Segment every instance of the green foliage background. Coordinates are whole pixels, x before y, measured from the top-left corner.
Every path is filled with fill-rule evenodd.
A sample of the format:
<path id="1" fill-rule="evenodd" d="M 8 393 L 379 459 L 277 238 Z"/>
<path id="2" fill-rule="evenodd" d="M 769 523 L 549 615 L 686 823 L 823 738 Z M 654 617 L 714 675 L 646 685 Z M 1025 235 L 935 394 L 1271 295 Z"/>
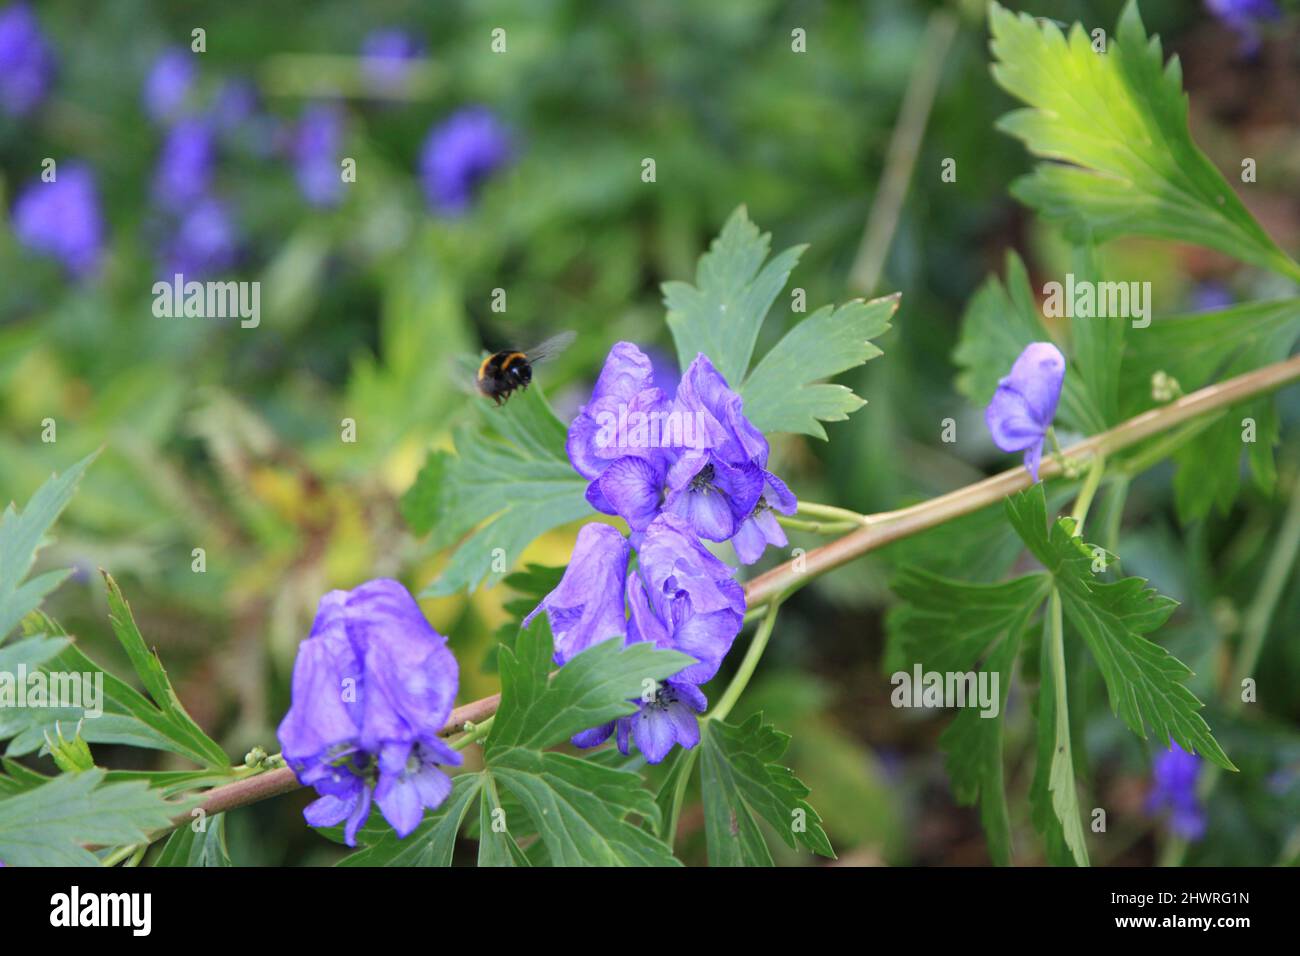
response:
<path id="1" fill-rule="evenodd" d="M 932 4 L 909 0 L 676 4 L 550 2 L 185 4 L 50 0 L 37 6 L 64 65 L 54 98 L 27 124 L 0 119 L 0 500 L 26 501 L 45 478 L 103 447 L 36 569 L 77 569 L 45 606 L 88 655 L 127 674 L 127 657 L 104 623 L 111 610 L 96 568 L 112 572 L 194 721 L 230 755 L 273 745 L 294 654 L 323 591 L 391 574 L 418 591 L 446 570 L 446 551 L 468 527 L 408 528 L 398 503 L 433 449 L 463 448 L 458 434 L 481 425 L 484 406 L 465 393 L 456 358 L 577 330 L 577 343 L 539 375 L 562 419 L 578 406 L 610 344 L 625 338 L 673 356 L 660 283 L 694 281 L 697 258 L 739 204 L 781 250 L 807 243 L 790 277 L 812 306 L 898 290 L 903 294 L 878 360 L 841 377 L 868 405 L 825 427 L 829 442 L 789 435 L 775 442 L 774 467 L 803 497 L 871 512 L 901 506 L 962 485 L 1009 464 L 988 442 L 980 403 L 995 379 L 973 327 L 1013 328 L 1021 273 L 1032 288 L 1072 267 L 1068 222 L 1038 221 L 1011 197 L 1011 184 L 1034 166 L 1023 145 L 994 126 L 1015 104 L 992 80 L 984 10 L 966 3 L 878 290 L 848 284 Z M 862 863 L 982 863 L 990 859 L 977 810 L 955 805 L 939 744 L 949 719 L 890 708 L 885 615 L 897 601 L 885 584 L 902 563 L 970 581 L 1001 574 L 1017 554 L 999 506 L 835 572 L 790 600 L 756 681 L 731 720 L 737 727 L 756 712 L 792 737 L 787 754 L 841 859 Z M 1124 567 L 1180 603 L 1158 641 L 1188 665 L 1214 734 L 1242 772 L 1219 783 L 1207 839 L 1189 850 L 1189 863 L 1266 864 L 1296 857 L 1294 823 L 1300 810 L 1300 644 L 1292 639 L 1300 598 L 1293 576 L 1272 619 L 1251 723 L 1230 721 L 1214 703 L 1300 464 L 1294 388 L 1263 419 L 1288 440 L 1252 471 L 1162 466 L 1135 479 L 1121 525 Z M 151 317 L 152 236 L 147 190 L 160 139 L 139 108 L 139 85 L 154 54 L 205 27 L 201 88 L 238 75 L 256 79 L 271 115 L 287 123 L 329 83 L 309 55 L 353 55 L 368 29 L 397 25 L 418 33 L 432 54 L 432 88 L 409 103 L 351 99 L 345 154 L 357 158 L 359 177 L 340 209 L 319 213 L 302 202 L 282 159 L 233 150 L 217 173 L 248 240 L 240 277 L 264 283 L 259 329 Z M 1197 3 L 1144 2 L 1145 25 L 1182 55 L 1195 141 L 1231 181 L 1244 154 L 1257 159 L 1261 177 L 1242 201 L 1292 253 L 1300 235 L 1296 106 L 1256 95 L 1267 84 L 1296 88 L 1294 22 L 1251 65 Z M 3 217 L 44 156 L 87 159 L 100 174 L 112 249 L 103 282 L 78 287 L 20 249 Z M 1152 750 L 1113 717 L 1100 674 L 1071 689 L 1072 716 L 1093 757 L 1084 784 L 1109 811 L 1112 831 L 1094 863 L 1151 862 L 1165 834 L 1142 810 Z M 413 169 L 427 128 L 465 103 L 486 103 L 520 132 L 519 161 L 487 187 L 472 215 L 451 222 L 426 212 Z M 1109 278 L 1152 281 L 1161 313 L 1190 312 L 1204 283 L 1222 284 L 1243 300 L 1291 294 L 1287 282 L 1214 253 L 1145 238 L 1123 238 L 1100 249 L 1095 267 Z M 463 700 L 497 690 L 496 633 L 509 619 L 512 583 L 422 602 L 461 660 Z M 300 825 L 301 794 L 229 815 L 224 836 L 239 863 L 326 863 L 340 851 Z M 1008 833 L 1022 859 L 1034 860 L 1025 766 L 1009 767 Z M 1150 366 L 1175 371 L 1187 391 L 1209 381 L 1214 359 L 1174 345 L 1151 346 Z M 1033 14 L 1113 29 L 1119 2 L 1041 2 Z M 1243 370 L 1279 356 L 1268 313 L 1242 326 Z M 1118 392 L 1110 409 L 1079 404 L 1066 428 L 1109 424 L 1150 399 Z M 546 533 L 522 557 L 549 566 L 566 561 L 576 524 Z M 778 297 L 754 354 L 763 355 L 796 323 L 786 291 Z M 709 837 L 697 803 L 676 849 L 686 862 L 702 862 Z M 1010 746 L 1034 732 L 1030 701 L 1011 696 L 1004 731 Z M 221 839 L 168 848 L 176 859 L 226 853 Z M 121 750 L 143 770 L 173 767 L 165 753 Z M 508 28 L 509 54 L 486 52 L 495 26 Z M 816 859 L 769 839 L 778 862 Z M 338 441 L 342 418 L 357 420 L 357 444 Z M 790 30 L 807 30 L 808 53 L 790 53 Z M 58 442 L 41 443 L 42 419 L 56 419 Z M 939 442 L 943 419 L 955 419 L 958 442 Z M 1042 186 L 1040 173 L 1015 188 L 1027 200 Z M 645 156 L 656 159 L 657 183 L 640 181 Z M 192 548 L 205 548 L 207 572 L 192 573 Z M 507 312 L 490 310 L 493 289 L 507 289 Z M 946 157 L 957 159 L 956 183 L 939 178 Z M 708 747 L 741 747 L 717 729 Z M 51 773 L 50 760 L 26 753 L 27 764 Z M 854 364 L 826 355 L 826 373 Z M 1005 126 L 1033 146 L 1024 122 Z M 669 308 L 690 307 L 670 285 Z M 1265 239 L 1251 261 L 1274 256 Z"/>

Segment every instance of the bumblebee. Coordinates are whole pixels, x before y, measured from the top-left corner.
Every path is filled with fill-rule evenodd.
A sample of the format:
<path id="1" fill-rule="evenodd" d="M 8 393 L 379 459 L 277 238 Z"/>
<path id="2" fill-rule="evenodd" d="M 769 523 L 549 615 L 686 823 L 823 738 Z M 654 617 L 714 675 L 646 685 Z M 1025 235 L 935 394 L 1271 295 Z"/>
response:
<path id="1" fill-rule="evenodd" d="M 532 366 L 554 357 L 570 344 L 576 335 L 572 332 L 566 332 L 555 336 L 528 350 L 505 350 L 496 352 L 485 357 L 479 367 L 476 377 L 476 387 L 480 393 L 492 399 L 500 407 L 516 389 L 526 389 L 531 382 L 533 373 Z"/>

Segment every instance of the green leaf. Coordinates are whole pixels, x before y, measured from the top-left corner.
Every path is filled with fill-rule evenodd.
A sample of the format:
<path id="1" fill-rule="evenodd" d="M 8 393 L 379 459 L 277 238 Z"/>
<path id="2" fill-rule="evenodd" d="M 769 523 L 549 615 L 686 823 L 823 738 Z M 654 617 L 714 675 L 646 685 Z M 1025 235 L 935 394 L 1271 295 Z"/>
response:
<path id="1" fill-rule="evenodd" d="M 1177 56 L 1165 64 L 1159 38 L 1148 39 L 1135 2 L 1128 3 L 1105 53 L 1094 52 L 1089 35 L 1076 23 L 1067 39 L 1052 21 L 1013 13 L 994 3 L 990 15 L 994 78 L 1004 89 L 1030 106 L 1003 116 L 998 128 L 1023 141 L 1031 153 L 1048 160 L 1013 186 L 1013 193 L 1049 220 L 1061 222 L 1072 241 L 1104 240 L 1131 233 L 1199 244 L 1299 280 L 1300 267 L 1285 255 L 1251 216 L 1222 175 L 1192 141 L 1188 125 L 1188 106 Z"/>
<path id="2" fill-rule="evenodd" d="M 1102 673 L 1113 709 L 1140 738 L 1146 739 L 1149 724 L 1161 741 L 1176 740 L 1187 752 L 1198 752 L 1225 769 L 1236 770 L 1217 742 L 1199 711 L 1203 705 L 1184 684 L 1192 671 L 1165 649 L 1142 636 L 1160 627 L 1172 613 L 1177 602 L 1145 587 L 1145 580 L 1133 576 L 1111 583 L 1102 582 L 1092 570 L 1095 561 L 1110 565 L 1110 556 L 1073 534 L 1073 521 L 1061 517 L 1049 527 L 1043 490 L 1040 483 L 1006 500 L 1007 515 L 1032 553 L 1052 575 L 1062 599 L 1065 615 L 1084 641 Z"/>
<path id="3" fill-rule="evenodd" d="M 998 675 L 998 714 L 986 718 L 977 706 L 962 707 L 940 739 L 955 796 L 962 805 L 979 804 L 992 860 L 997 865 L 1011 864 L 1011 837 L 1004 782 L 1002 747 L 1005 704 L 1020 639 L 1050 591 L 1051 581 L 1046 574 L 1033 574 L 998 584 L 967 584 L 915 569 L 903 569 L 893 581 L 893 591 L 906 602 L 889 615 L 889 631 L 900 636 L 905 656 L 928 671 L 965 673 L 981 669 Z"/>
<path id="4" fill-rule="evenodd" d="M 165 827 L 182 807 L 167 803 L 159 793 L 138 782 L 103 784 L 104 771 L 98 769 L 63 775 L 26 792 L 0 800 L 0 859 L 12 866 L 97 866 L 100 862 L 85 846 L 122 846 L 144 841 L 148 831 Z"/>
<path id="5" fill-rule="evenodd" d="M 1300 334 L 1300 298 L 1254 303 L 1214 311 L 1162 318 L 1131 338 L 1124 368 L 1125 378 L 1132 382 L 1128 405 L 1135 411 L 1151 407 L 1150 380 L 1157 370 L 1175 377 L 1184 393 L 1288 357 Z M 1267 394 L 1231 407 L 1207 424 L 1174 455 L 1179 467 L 1174 482 L 1176 509 L 1183 523 L 1203 517 L 1213 508 L 1226 515 L 1235 501 L 1241 484 L 1241 458 L 1245 453 L 1258 488 L 1269 493 L 1276 478 L 1273 451 L 1280 435 L 1276 399 Z M 1243 441 L 1243 419 L 1255 421 L 1254 442 Z"/>
<path id="6" fill-rule="evenodd" d="M 477 863 L 478 867 L 514 867 L 530 865 L 509 829 L 510 816 L 502 805 L 496 787 L 496 782 L 490 774 L 484 774 L 483 794 L 480 802 L 479 831 L 479 843 Z"/>
<path id="7" fill-rule="evenodd" d="M 838 307 L 824 306 L 796 324 L 758 363 L 740 389 L 746 415 L 763 433 L 788 432 L 807 434 L 825 440 L 827 436 L 820 421 L 841 421 L 866 402 L 845 386 L 825 383 L 824 379 L 861 365 L 883 353 L 869 341 L 889 331 L 889 321 L 899 305 L 899 294 L 870 301 L 854 300 Z"/>
<path id="8" fill-rule="evenodd" d="M 1042 321 L 1024 264 L 1014 252 L 1007 252 L 1005 285 L 995 276 L 990 276 L 971 299 L 963 316 L 959 343 L 953 353 L 953 360 L 960 370 L 956 380 L 956 389 L 978 406 L 986 406 L 996 390 L 999 380 L 1009 373 L 1015 360 L 1029 343 L 1053 340 Z M 1066 428 L 1087 434 L 1106 430 L 1106 420 L 1096 402 L 1088 393 L 1086 379 L 1080 374 L 1076 362 L 1068 362 L 1057 417 Z M 1056 343 L 1069 359 L 1071 347 Z"/>
<path id="9" fill-rule="evenodd" d="M 789 768 L 777 763 L 791 738 L 763 722 L 760 714 L 755 714 L 738 727 L 713 718 L 703 722 L 701 745 L 701 786 L 705 811 L 706 839 L 711 866 L 771 866 L 773 860 L 753 815 L 760 817 L 793 849 L 798 844 L 819 855 L 833 859 L 835 855 L 815 810 L 803 799 L 810 793 Z"/>
<path id="10" fill-rule="evenodd" d="M 504 569 L 516 564 L 527 545 L 549 529 L 592 515 L 585 497 L 586 481 L 573 470 L 565 452 L 566 428 L 553 413 L 538 387 L 517 394 L 503 407 L 475 403 L 480 420 L 477 427 L 463 426 L 455 431 L 455 454 L 444 451 L 435 452 L 403 499 L 403 515 L 415 530 L 433 529 L 434 548 L 455 547 L 442 574 L 424 590 L 422 596 L 448 595 L 462 588 L 473 589 L 486 578 L 493 584 L 506 573 Z"/>
<path id="11" fill-rule="evenodd" d="M 171 834 L 153 865 L 157 867 L 230 867 L 232 864 L 226 844 L 224 814 L 217 814 L 207 821 L 203 832 L 196 833 L 191 824 L 183 825 Z"/>
<path id="12" fill-rule="evenodd" d="M 114 632 L 166 724 L 166 736 L 189 751 L 204 756 L 202 762 L 213 768 L 227 767 L 231 763 L 222 748 L 205 733 L 190 716 L 176 694 L 156 653 L 147 647 L 127 603 L 114 579 L 107 572 L 103 572 L 107 588 L 110 622 Z"/>
<path id="13" fill-rule="evenodd" d="M 1064 655 L 1064 633 L 1061 618 L 1061 602 L 1059 591 L 1053 591 L 1044 627 L 1041 694 L 1046 698 L 1040 705 L 1039 726 L 1040 744 L 1038 772 L 1046 766 L 1046 802 L 1056 822 L 1049 839 L 1060 839 L 1074 865 L 1090 866 L 1075 779 Z M 1041 746 L 1047 742 L 1051 751 L 1045 761 Z"/>
<path id="14" fill-rule="evenodd" d="M 485 748 L 490 763 L 496 750 L 511 747 L 547 747 L 567 740 L 575 734 L 636 712 L 636 700 L 655 684 L 687 667 L 695 659 L 675 651 L 659 650 L 647 641 L 623 647 L 621 636 L 601 643 L 580 653 L 547 679 L 553 664 L 553 644 L 546 615 L 539 615 L 528 631 L 522 632 L 515 650 L 501 649 L 499 660 L 503 695 Z"/>
<path id="15" fill-rule="evenodd" d="M 491 752 L 487 771 L 498 784 L 522 804 L 547 849 L 552 866 L 679 866 L 668 847 L 636 823 L 637 818 L 646 820 L 657 829 L 659 822 L 658 810 L 652 794 L 642 786 L 640 776 L 563 754 L 512 747 Z"/>
<path id="16" fill-rule="evenodd" d="M 700 352 L 706 355 L 728 382 L 734 384 L 744 380 L 763 320 L 787 281 L 805 246 L 796 246 L 782 252 L 765 265 L 770 247 L 770 234 L 762 233 L 748 218 L 744 205 L 732 213 L 719 235 L 699 261 L 695 285 L 678 281 L 665 282 L 662 287 L 668 312 L 667 323 L 673 335 L 681 368 L 685 370 Z"/>
<path id="17" fill-rule="evenodd" d="M 67 570 L 48 572 L 23 583 L 34 562 L 36 554 L 46 542 L 46 535 L 75 492 L 79 480 L 99 452 L 87 456 L 60 475 L 52 477 L 44 482 L 20 513 L 12 502 L 0 517 L 0 643 L 4 640 L 24 616 L 38 607 L 40 603 L 67 575 Z"/>

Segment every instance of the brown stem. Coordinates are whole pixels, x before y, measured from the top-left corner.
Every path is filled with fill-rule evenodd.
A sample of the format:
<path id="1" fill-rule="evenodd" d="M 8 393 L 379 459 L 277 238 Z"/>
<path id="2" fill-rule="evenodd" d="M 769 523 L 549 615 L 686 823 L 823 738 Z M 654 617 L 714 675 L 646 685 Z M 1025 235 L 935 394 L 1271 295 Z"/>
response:
<path id="1" fill-rule="evenodd" d="M 1031 478 L 1021 466 L 911 507 L 869 516 L 866 526 L 805 554 L 799 571 L 792 560 L 750 580 L 745 589 L 747 604 L 752 608 L 795 589 L 815 577 L 885 545 L 979 509 L 1031 485 Z M 1209 411 L 1223 408 L 1300 378 L 1300 355 L 1207 387 L 1140 415 L 1066 449 L 1066 456 L 1081 463 L 1123 449 Z M 300 787 L 291 769 L 284 767 L 209 790 L 200 806 L 209 814 L 235 809 Z M 495 713 L 501 697 L 498 693 L 455 709 L 441 733 L 445 736 L 460 731 L 466 722 L 478 722 Z M 1039 473 L 1043 479 L 1059 476 L 1062 468 L 1056 458 L 1044 458 Z M 188 813 L 175 820 L 177 826 L 190 820 Z"/>

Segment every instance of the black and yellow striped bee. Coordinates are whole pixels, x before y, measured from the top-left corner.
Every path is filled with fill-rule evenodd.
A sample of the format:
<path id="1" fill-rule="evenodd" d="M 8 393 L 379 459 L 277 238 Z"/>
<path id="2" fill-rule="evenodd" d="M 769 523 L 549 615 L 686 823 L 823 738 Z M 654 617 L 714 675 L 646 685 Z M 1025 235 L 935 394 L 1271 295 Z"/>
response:
<path id="1" fill-rule="evenodd" d="M 573 341 L 576 333 L 569 331 L 555 336 L 528 350 L 501 350 L 485 357 L 479 367 L 476 377 L 476 386 L 479 392 L 493 399 L 499 407 L 517 389 L 526 389 L 532 380 L 532 366 L 556 356 Z"/>

